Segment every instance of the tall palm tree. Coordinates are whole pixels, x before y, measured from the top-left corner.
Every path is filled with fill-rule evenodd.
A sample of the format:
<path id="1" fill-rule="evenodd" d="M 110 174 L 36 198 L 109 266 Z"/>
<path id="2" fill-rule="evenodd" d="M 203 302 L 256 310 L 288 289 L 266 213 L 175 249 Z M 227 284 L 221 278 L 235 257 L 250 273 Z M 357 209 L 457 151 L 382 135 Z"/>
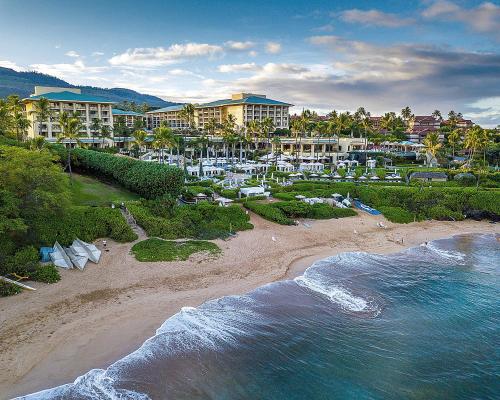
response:
<path id="1" fill-rule="evenodd" d="M 459 144 L 461 139 L 462 133 L 459 129 L 456 129 L 451 132 L 450 133 L 447 138 L 448 143 L 452 148 L 452 156 L 455 157 L 455 147 Z"/>
<path id="2" fill-rule="evenodd" d="M 436 159 L 436 155 L 438 151 L 442 146 L 442 145 L 439 140 L 439 136 L 438 132 L 432 132 L 427 135 L 423 141 L 424 146 L 425 146 L 426 153 L 431 155 L 431 158 L 427 158 L 431 160 Z"/>
<path id="3" fill-rule="evenodd" d="M 433 111 L 432 115 L 435 119 L 439 120 L 442 120 L 442 115 L 440 111 L 436 109 L 436 110 Z"/>
<path id="4" fill-rule="evenodd" d="M 155 136 L 153 142 L 153 146 L 160 151 L 160 164 L 164 164 L 164 149 L 168 147 L 175 147 L 175 139 L 171 128 L 166 126 L 160 126 L 153 131 Z"/>
<path id="5" fill-rule="evenodd" d="M 295 139 L 294 150 L 295 159 L 296 167 L 298 166 L 298 140 L 301 134 L 302 124 L 300 118 L 294 118 L 291 122 L 291 131 Z"/>
<path id="6" fill-rule="evenodd" d="M 43 135 L 42 130 L 43 124 L 47 122 L 51 119 L 53 113 L 50 107 L 50 102 L 47 98 L 41 97 L 38 101 L 34 102 L 34 110 L 30 112 L 35 115 L 35 119 L 37 123 L 38 127 L 38 133 L 41 137 Z"/>
<path id="7" fill-rule="evenodd" d="M 135 130 L 133 134 L 134 140 L 137 144 L 139 147 L 139 152 L 142 151 L 143 148 L 146 144 L 147 133 L 143 130 Z"/>
<path id="8" fill-rule="evenodd" d="M 277 135 L 273 137 L 272 141 L 272 145 L 273 145 L 275 149 L 274 153 L 275 157 L 275 165 L 277 165 L 278 161 L 278 157 L 281 153 L 281 146 L 280 148 L 281 142 L 281 138 Z"/>
<path id="9" fill-rule="evenodd" d="M 451 129 L 455 129 L 458 121 L 459 119 L 459 115 L 453 110 L 451 110 L 448 114 L 448 123 L 451 128 Z"/>
<path id="10" fill-rule="evenodd" d="M 76 146 L 80 143 L 79 139 L 81 136 L 80 130 L 84 127 L 78 114 L 69 114 L 63 111 L 59 117 L 59 123 L 61 132 L 58 136 L 58 141 L 69 140 L 69 145 L 67 148 L 67 166 L 70 176 L 70 182 L 72 182 L 71 154 L 72 148 L 72 143 L 74 140 Z"/>
<path id="11" fill-rule="evenodd" d="M 13 126 L 15 130 L 17 140 L 21 141 L 22 139 L 20 131 L 26 125 L 22 117 L 23 109 L 23 104 L 19 96 L 15 95 L 11 95 L 7 97 L 7 104 L 10 112 L 13 118 Z"/>
<path id="12" fill-rule="evenodd" d="M 254 143 L 255 151 L 257 147 L 257 141 L 256 143 L 257 136 L 260 130 L 261 130 L 260 123 L 258 120 L 254 119 L 255 120 L 248 121 L 247 124 L 247 129 L 246 131 L 248 135 L 250 140 Z"/>
<path id="13" fill-rule="evenodd" d="M 316 144 L 319 144 L 319 139 L 320 137 L 324 137 L 328 134 L 330 127 L 328 122 L 324 121 L 319 121 L 316 126 L 317 138 L 317 142 Z M 316 151 L 316 146 L 315 144 L 314 150 L 315 148 L 315 153 L 316 161 L 319 161 L 319 152 Z"/>
<path id="14" fill-rule="evenodd" d="M 32 150 L 36 150 L 40 151 L 45 147 L 46 143 L 44 136 L 40 136 L 40 135 L 34 138 L 29 141 L 29 148 Z"/>
<path id="15" fill-rule="evenodd" d="M 179 113 L 180 117 L 187 123 L 190 129 L 194 129 L 195 127 L 195 111 L 196 109 L 194 104 L 189 103 L 184 105 L 182 109 Z"/>
<path id="16" fill-rule="evenodd" d="M 93 118 L 91 123 L 90 125 L 90 129 L 92 137 L 92 141 L 94 144 L 95 136 L 96 136 L 100 134 L 102 126 L 102 121 L 98 118 Z"/>
<path id="17" fill-rule="evenodd" d="M 102 125 L 100 129 L 99 135 L 100 135 L 102 141 L 102 145 L 104 148 L 104 143 L 105 139 L 111 137 L 111 129 L 109 125 Z M 114 145 L 114 140 L 113 142 L 113 147 Z"/>
<path id="18" fill-rule="evenodd" d="M 14 120 L 16 131 L 17 140 L 21 141 L 25 140 L 27 135 L 27 131 L 31 125 L 30 119 L 29 121 L 24 114 L 25 113 L 19 113 L 15 115 Z"/>
<path id="19" fill-rule="evenodd" d="M 274 128 L 274 123 L 272 118 L 268 117 L 262 119 L 260 124 L 262 131 L 263 135 L 266 137 L 267 141 L 267 149 L 271 148 L 270 147 L 270 136 L 271 132 Z M 269 153 L 266 152 L 266 162 L 268 162 Z"/>
<path id="20" fill-rule="evenodd" d="M 0 134 L 4 134 L 4 135 L 10 132 L 13 127 L 13 119 L 12 114 L 11 114 L 9 105 L 5 100 L 1 99 L 0 100 Z"/>
<path id="21" fill-rule="evenodd" d="M 408 124 L 408 122 L 410 119 L 412 115 L 412 111 L 410 107 L 408 106 L 407 106 L 401 110 L 401 115 L 404 121 Z"/>

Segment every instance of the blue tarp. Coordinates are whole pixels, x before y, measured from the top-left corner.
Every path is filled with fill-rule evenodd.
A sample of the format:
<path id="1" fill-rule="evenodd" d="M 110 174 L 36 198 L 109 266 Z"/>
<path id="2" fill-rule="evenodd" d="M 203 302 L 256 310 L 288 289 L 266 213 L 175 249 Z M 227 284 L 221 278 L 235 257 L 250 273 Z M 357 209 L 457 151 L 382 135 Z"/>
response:
<path id="1" fill-rule="evenodd" d="M 54 251 L 52 247 L 41 247 L 39 252 L 40 256 L 42 262 L 47 262 L 51 261 L 50 254 L 51 253 Z"/>

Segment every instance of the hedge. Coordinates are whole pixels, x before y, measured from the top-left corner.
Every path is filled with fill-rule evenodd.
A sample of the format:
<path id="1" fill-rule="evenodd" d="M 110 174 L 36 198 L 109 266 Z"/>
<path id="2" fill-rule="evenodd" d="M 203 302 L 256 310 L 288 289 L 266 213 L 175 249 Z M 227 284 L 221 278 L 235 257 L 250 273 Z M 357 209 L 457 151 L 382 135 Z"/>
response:
<path id="1" fill-rule="evenodd" d="M 275 207 L 271 204 L 262 203 L 254 202 L 248 202 L 244 203 L 244 207 L 254 212 L 262 217 L 267 220 L 278 223 L 284 225 L 293 225 L 294 221 L 286 216 L 279 208 Z"/>
<path id="2" fill-rule="evenodd" d="M 70 245 L 73 241 L 77 237 L 86 242 L 91 242 L 99 238 L 108 237 L 119 242 L 129 242 L 137 239 L 137 235 L 131 229 L 118 209 L 114 209 L 102 207 L 75 206 L 70 208 L 58 219 L 46 219 L 40 216 L 34 220 L 31 235 L 37 239 L 39 245 L 48 246 L 52 246 L 56 240 L 62 245 Z"/>
<path id="3" fill-rule="evenodd" d="M 181 192 L 184 182 L 184 174 L 182 170 L 178 168 L 139 160 L 127 157 L 89 150 L 80 148 L 76 148 L 72 152 L 75 162 L 75 166 L 92 174 L 99 176 L 104 176 L 113 179 L 128 189 L 139 194 L 145 198 L 150 199 L 167 194 L 177 197 Z"/>
<path id="4" fill-rule="evenodd" d="M 165 217 L 155 214 L 146 201 L 140 202 L 131 202 L 127 203 L 127 207 L 134 217 L 137 223 L 146 231 L 149 236 L 160 237 L 166 239 L 195 238 L 193 239 L 213 239 L 226 237 L 236 231 L 252 229 L 253 225 L 249 223 L 249 217 L 239 206 L 235 205 L 227 207 L 222 207 L 205 202 L 194 205 L 179 206 L 175 206 L 170 217 Z"/>
<path id="5" fill-rule="evenodd" d="M 400 207 L 391 207 L 385 206 L 378 209 L 389 221 L 397 223 L 407 223 L 414 222 L 415 218 L 415 215 L 404 209 Z"/>
<path id="6" fill-rule="evenodd" d="M 19 293 L 22 291 L 21 287 L 8 283 L 9 282 L 0 281 L 0 297 L 4 297 L 14 295 Z"/>

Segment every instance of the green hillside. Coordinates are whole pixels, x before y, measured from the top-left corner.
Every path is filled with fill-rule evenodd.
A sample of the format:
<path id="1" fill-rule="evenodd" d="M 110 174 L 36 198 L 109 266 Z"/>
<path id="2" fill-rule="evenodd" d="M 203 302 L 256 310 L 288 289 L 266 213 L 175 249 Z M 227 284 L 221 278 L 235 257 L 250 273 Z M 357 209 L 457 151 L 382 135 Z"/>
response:
<path id="1" fill-rule="evenodd" d="M 0 67 L 0 99 L 12 94 L 16 94 L 23 98 L 28 97 L 33 93 L 35 85 L 44 86 L 60 86 L 81 88 L 83 94 L 85 94 L 102 97 L 119 103 L 124 101 L 133 102 L 139 104 L 146 103 L 153 107 L 165 107 L 176 104 L 151 95 L 142 94 L 132 90 L 123 88 L 113 88 L 109 89 L 87 86 L 78 86 L 72 85 L 67 82 L 56 77 L 31 71 L 29 72 L 18 72 L 12 69 Z"/>

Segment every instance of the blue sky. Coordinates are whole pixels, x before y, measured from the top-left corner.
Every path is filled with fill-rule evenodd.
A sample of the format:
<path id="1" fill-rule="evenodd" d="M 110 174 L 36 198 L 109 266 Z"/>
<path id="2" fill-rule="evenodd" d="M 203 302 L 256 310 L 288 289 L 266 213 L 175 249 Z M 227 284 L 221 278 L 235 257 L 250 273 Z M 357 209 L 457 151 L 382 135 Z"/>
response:
<path id="1" fill-rule="evenodd" d="M 462 112 L 487 126 L 500 125 L 500 2 L 447 0 L 395 1 L 185 1 L 31 1 L 0 0 L 0 65 L 20 70 L 35 70 L 55 75 L 72 83 L 108 87 L 126 87 L 174 101 L 205 101 L 224 98 L 237 91 L 252 91 L 295 104 L 297 113 L 305 106 L 324 113 L 334 109 L 351 111 L 362 105 L 375 115 L 409 105 L 416 114 L 431 113 L 436 107 L 446 114 L 451 109 Z"/>

